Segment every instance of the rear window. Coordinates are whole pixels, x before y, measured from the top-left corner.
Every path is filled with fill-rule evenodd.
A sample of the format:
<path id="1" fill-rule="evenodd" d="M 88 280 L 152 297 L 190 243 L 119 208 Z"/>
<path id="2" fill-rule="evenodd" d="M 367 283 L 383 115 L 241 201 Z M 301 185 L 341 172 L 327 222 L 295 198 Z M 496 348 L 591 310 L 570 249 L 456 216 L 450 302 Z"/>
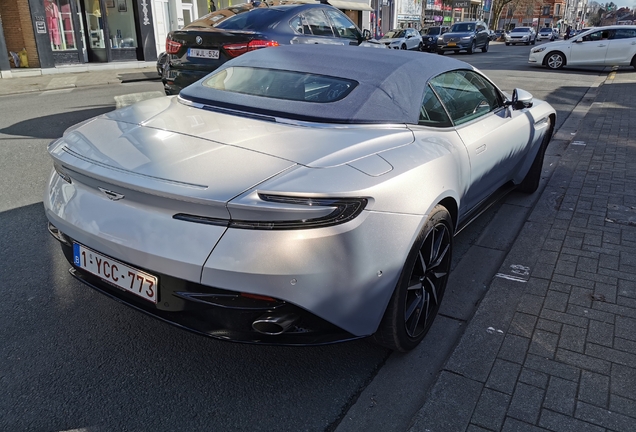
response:
<path id="1" fill-rule="evenodd" d="M 219 90 L 264 97 L 278 99 L 322 103 L 333 102 L 343 99 L 359 84 L 352 80 L 308 73 L 261 68 L 240 67 L 230 67 L 210 76 L 203 82 L 203 86 Z"/>
<path id="2" fill-rule="evenodd" d="M 213 27 L 229 30 L 258 30 L 263 28 L 280 19 L 282 12 L 276 9 L 264 8 L 256 8 L 246 12 L 240 13 L 224 20 L 215 25 Z"/>

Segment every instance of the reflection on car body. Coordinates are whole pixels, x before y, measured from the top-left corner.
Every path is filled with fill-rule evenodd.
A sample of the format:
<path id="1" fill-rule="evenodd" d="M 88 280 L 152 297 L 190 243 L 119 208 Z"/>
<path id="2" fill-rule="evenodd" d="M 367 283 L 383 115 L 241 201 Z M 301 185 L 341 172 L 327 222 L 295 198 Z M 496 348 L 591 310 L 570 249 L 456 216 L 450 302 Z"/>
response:
<path id="1" fill-rule="evenodd" d="M 371 336 L 378 344 L 406 352 L 423 340 L 441 304 L 450 271 L 454 235 L 503 194 L 515 188 L 529 194 L 539 187 L 544 154 L 557 118 L 552 106 L 517 88 L 510 98 L 471 65 L 449 58 L 386 49 L 380 57 L 374 50 L 321 45 L 305 46 L 290 45 L 247 53 L 223 64 L 213 73 L 183 90 L 180 95 L 144 101 L 73 126 L 48 147 L 54 165 L 43 201 L 50 231 L 59 242 L 76 278 L 113 298 L 160 319 L 217 339 L 263 344 L 316 345 Z"/>

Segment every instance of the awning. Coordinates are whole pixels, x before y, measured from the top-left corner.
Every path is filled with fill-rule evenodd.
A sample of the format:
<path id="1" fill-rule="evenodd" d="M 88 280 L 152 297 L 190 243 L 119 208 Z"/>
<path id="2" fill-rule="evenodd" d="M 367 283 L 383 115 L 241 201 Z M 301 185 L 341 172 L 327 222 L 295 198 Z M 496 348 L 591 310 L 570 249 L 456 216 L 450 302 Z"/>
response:
<path id="1" fill-rule="evenodd" d="M 374 10 L 366 3 L 358 2 L 354 1 L 338 0 L 328 0 L 328 4 L 329 4 L 339 9 L 344 10 L 349 10 L 370 11 Z"/>

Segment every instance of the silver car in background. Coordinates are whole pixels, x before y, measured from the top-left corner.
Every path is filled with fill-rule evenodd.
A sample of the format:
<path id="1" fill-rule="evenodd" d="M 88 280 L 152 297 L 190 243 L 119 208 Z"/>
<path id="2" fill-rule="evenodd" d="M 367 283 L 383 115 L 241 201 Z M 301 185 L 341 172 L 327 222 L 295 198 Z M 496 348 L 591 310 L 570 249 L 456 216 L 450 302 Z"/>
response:
<path id="1" fill-rule="evenodd" d="M 505 34 L 505 45 L 515 45 L 519 43 L 522 43 L 526 45 L 536 45 L 536 34 L 533 28 L 529 27 L 516 27 L 509 32 Z"/>
<path id="2" fill-rule="evenodd" d="M 422 340 L 438 311 L 450 272 L 454 236 L 505 192 L 515 189 L 530 193 L 538 188 L 544 155 L 556 122 L 555 109 L 518 88 L 508 97 L 480 72 L 462 61 L 430 55 L 322 45 L 308 46 L 292 45 L 251 52 L 236 58 L 175 96 L 149 100 L 96 117 L 71 128 L 47 147 L 54 165 L 43 200 L 50 233 L 59 241 L 75 278 L 119 301 L 165 321 L 214 338 L 249 343 L 293 345 L 315 345 L 372 336 L 376 342 L 394 350 L 409 351 Z"/>
<path id="3" fill-rule="evenodd" d="M 422 51 L 424 50 L 422 37 L 418 31 L 412 28 L 407 28 L 405 29 L 393 29 L 383 35 L 379 42 L 385 44 L 388 48 L 406 50 L 415 50 Z"/>

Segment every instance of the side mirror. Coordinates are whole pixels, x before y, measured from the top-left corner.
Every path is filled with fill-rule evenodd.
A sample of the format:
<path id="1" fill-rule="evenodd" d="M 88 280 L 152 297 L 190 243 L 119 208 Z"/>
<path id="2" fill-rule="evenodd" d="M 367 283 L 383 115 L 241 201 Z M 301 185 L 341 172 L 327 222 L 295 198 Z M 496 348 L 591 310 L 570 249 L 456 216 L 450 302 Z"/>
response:
<path id="1" fill-rule="evenodd" d="M 371 34 L 369 29 L 364 29 L 362 33 L 362 36 L 363 40 L 367 40 L 371 39 Z"/>
<path id="2" fill-rule="evenodd" d="M 518 110 L 526 108 L 529 108 L 533 106 L 533 97 L 530 93 L 522 89 L 514 88 L 511 100 L 507 105 L 512 106 L 513 110 Z"/>

